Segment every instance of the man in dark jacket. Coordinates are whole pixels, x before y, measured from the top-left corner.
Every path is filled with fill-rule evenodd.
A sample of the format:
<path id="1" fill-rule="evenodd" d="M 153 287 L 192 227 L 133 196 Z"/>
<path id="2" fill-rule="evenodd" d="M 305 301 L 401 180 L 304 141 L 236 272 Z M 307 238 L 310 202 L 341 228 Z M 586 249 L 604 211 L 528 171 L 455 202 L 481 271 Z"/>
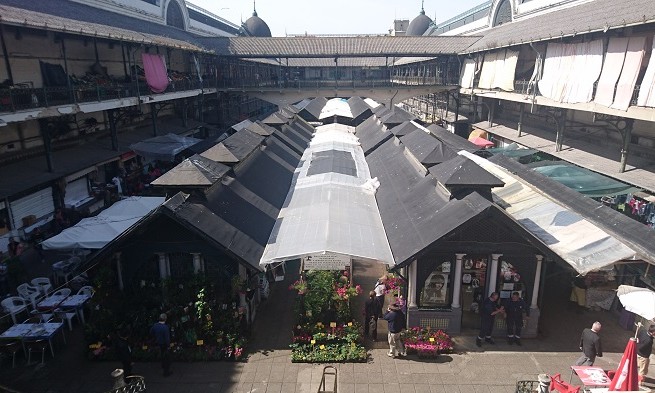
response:
<path id="1" fill-rule="evenodd" d="M 505 300 L 504 304 L 506 315 L 507 337 L 507 341 L 510 345 L 514 343 L 520 346 L 521 344 L 521 332 L 523 325 L 523 315 L 525 314 L 527 319 L 529 316 L 529 309 L 525 301 L 519 296 L 519 292 L 513 292 L 510 298 Z"/>
<path id="2" fill-rule="evenodd" d="M 504 307 L 497 304 L 499 296 L 497 292 L 493 292 L 489 297 L 484 300 L 480 311 L 481 319 L 481 327 L 480 332 L 476 340 L 476 346 L 481 347 L 483 338 L 488 344 L 495 344 L 495 343 L 491 336 L 496 314 L 504 312 Z"/>
<path id="3" fill-rule="evenodd" d="M 575 364 L 577 366 L 593 366 L 596 357 L 603 357 L 601 339 L 599 335 L 602 326 L 600 322 L 596 321 L 592 325 L 591 329 L 585 328 L 582 333 L 580 343 L 580 349 L 582 350 L 582 354 Z"/>
<path id="4" fill-rule="evenodd" d="M 388 341 L 390 348 L 388 355 L 393 358 L 397 356 L 406 356 L 406 351 L 404 345 L 401 340 L 401 332 L 406 326 L 405 316 L 397 305 L 391 304 L 382 318 L 388 322 Z"/>
<path id="5" fill-rule="evenodd" d="M 651 325 L 646 329 L 639 329 L 637 336 L 638 341 L 637 344 L 637 359 L 639 379 L 640 386 L 643 382 L 643 381 L 648 372 L 649 364 L 649 359 L 652 351 L 653 343 L 653 337 L 655 334 L 655 325 Z"/>
<path id="6" fill-rule="evenodd" d="M 171 364 L 169 351 L 170 341 L 170 329 L 166 324 L 167 314 L 163 313 L 159 316 L 159 321 L 152 326 L 151 330 L 151 334 L 154 335 L 156 342 L 160 349 L 163 374 L 166 377 L 172 374 L 170 367 Z"/>
<path id="7" fill-rule="evenodd" d="M 365 303 L 364 310 L 365 317 L 364 326 L 364 332 L 366 337 L 370 337 L 373 341 L 377 341 L 377 331 L 378 309 L 378 304 L 376 300 L 376 293 L 370 290 L 369 297 Z"/>

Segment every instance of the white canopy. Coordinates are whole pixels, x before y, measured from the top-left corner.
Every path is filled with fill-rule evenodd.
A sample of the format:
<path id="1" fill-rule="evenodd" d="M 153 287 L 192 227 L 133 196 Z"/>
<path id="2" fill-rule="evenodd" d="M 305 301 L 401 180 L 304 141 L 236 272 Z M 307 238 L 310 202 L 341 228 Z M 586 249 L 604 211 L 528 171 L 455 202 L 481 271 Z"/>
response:
<path id="1" fill-rule="evenodd" d="M 42 242 L 43 249 L 100 249 L 120 235 L 165 201 L 165 197 L 131 197 L 119 201 L 96 216 L 83 219 L 76 225 L 66 229 L 59 234 Z"/>
<path id="2" fill-rule="evenodd" d="M 283 208 L 280 212 L 260 261 L 260 266 L 310 255 L 335 254 L 370 259 L 390 265 L 394 263 L 375 197 L 375 191 L 379 183 L 370 177 L 370 173 L 357 137 L 349 132 L 353 128 L 337 124 L 321 126 L 301 158 L 300 165 L 296 170 L 297 178 L 288 194 Z"/>
<path id="3" fill-rule="evenodd" d="M 460 154 L 465 156 L 504 182 L 506 186 L 492 189 L 495 201 L 502 207 L 527 230 L 533 234 L 581 274 L 600 269 L 619 261 L 632 258 L 637 253 L 593 223 L 562 205 L 552 200 L 515 176 L 505 169 L 483 158 L 461 150 Z"/>
<path id="4" fill-rule="evenodd" d="M 319 119 L 323 119 L 328 118 L 334 116 L 338 116 L 350 118 L 354 118 L 347 100 L 342 98 L 333 98 L 328 100 L 326 104 L 320 112 Z"/>

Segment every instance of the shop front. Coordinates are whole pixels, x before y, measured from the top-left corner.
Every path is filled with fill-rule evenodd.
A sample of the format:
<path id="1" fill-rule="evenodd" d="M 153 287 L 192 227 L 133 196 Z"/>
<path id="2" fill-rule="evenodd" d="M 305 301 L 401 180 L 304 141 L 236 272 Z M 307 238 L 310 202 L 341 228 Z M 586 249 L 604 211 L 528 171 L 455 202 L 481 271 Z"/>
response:
<path id="1" fill-rule="evenodd" d="M 525 252 L 504 254 L 496 253 L 440 253 L 416 259 L 408 267 L 409 284 L 408 291 L 409 306 L 408 310 L 409 326 L 416 326 L 447 330 L 451 334 L 476 333 L 480 326 L 480 311 L 483 300 L 493 292 L 499 292 L 501 304 L 509 300 L 512 294 L 516 292 L 530 307 L 531 318 L 525 320 L 524 337 L 536 337 L 539 317 L 538 298 L 542 267 L 543 255 Z M 498 317 L 494 332 L 498 335 L 505 335 L 504 319 Z"/>

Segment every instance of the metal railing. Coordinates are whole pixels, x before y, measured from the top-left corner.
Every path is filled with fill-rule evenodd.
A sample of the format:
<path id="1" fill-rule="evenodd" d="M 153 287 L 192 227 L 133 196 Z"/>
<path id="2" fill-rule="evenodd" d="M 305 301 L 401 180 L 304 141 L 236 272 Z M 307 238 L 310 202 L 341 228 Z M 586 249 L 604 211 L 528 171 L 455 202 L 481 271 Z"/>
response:
<path id="1" fill-rule="evenodd" d="M 217 89 L 241 89 L 246 90 L 259 89 L 263 90 L 282 89 L 301 89 L 350 88 L 354 89 L 365 88 L 380 88 L 410 86 L 435 86 L 458 85 L 458 79 L 449 80 L 441 77 L 394 77 L 390 79 L 313 79 L 275 80 L 237 79 L 223 80 L 218 82 Z"/>
<path id="2" fill-rule="evenodd" d="M 143 81 L 136 82 L 103 84 L 92 83 L 73 85 L 70 89 L 66 87 L 44 87 L 40 88 L 24 87 L 0 89 L 0 112 L 12 112 L 36 108 L 65 105 L 80 103 L 97 102 L 151 94 L 148 85 Z M 185 79 L 170 82 L 164 93 L 177 92 L 216 87 L 216 79 L 206 79 L 202 81 Z"/>

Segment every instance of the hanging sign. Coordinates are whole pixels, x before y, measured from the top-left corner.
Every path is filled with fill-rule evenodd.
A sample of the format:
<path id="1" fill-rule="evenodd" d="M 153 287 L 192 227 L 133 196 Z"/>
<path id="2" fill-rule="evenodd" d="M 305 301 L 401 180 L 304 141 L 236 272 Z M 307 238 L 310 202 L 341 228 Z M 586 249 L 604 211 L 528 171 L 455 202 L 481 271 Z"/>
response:
<path id="1" fill-rule="evenodd" d="M 350 256 L 331 253 L 326 253 L 324 254 L 316 254 L 303 257 L 303 264 L 304 270 L 343 270 L 350 265 Z"/>

